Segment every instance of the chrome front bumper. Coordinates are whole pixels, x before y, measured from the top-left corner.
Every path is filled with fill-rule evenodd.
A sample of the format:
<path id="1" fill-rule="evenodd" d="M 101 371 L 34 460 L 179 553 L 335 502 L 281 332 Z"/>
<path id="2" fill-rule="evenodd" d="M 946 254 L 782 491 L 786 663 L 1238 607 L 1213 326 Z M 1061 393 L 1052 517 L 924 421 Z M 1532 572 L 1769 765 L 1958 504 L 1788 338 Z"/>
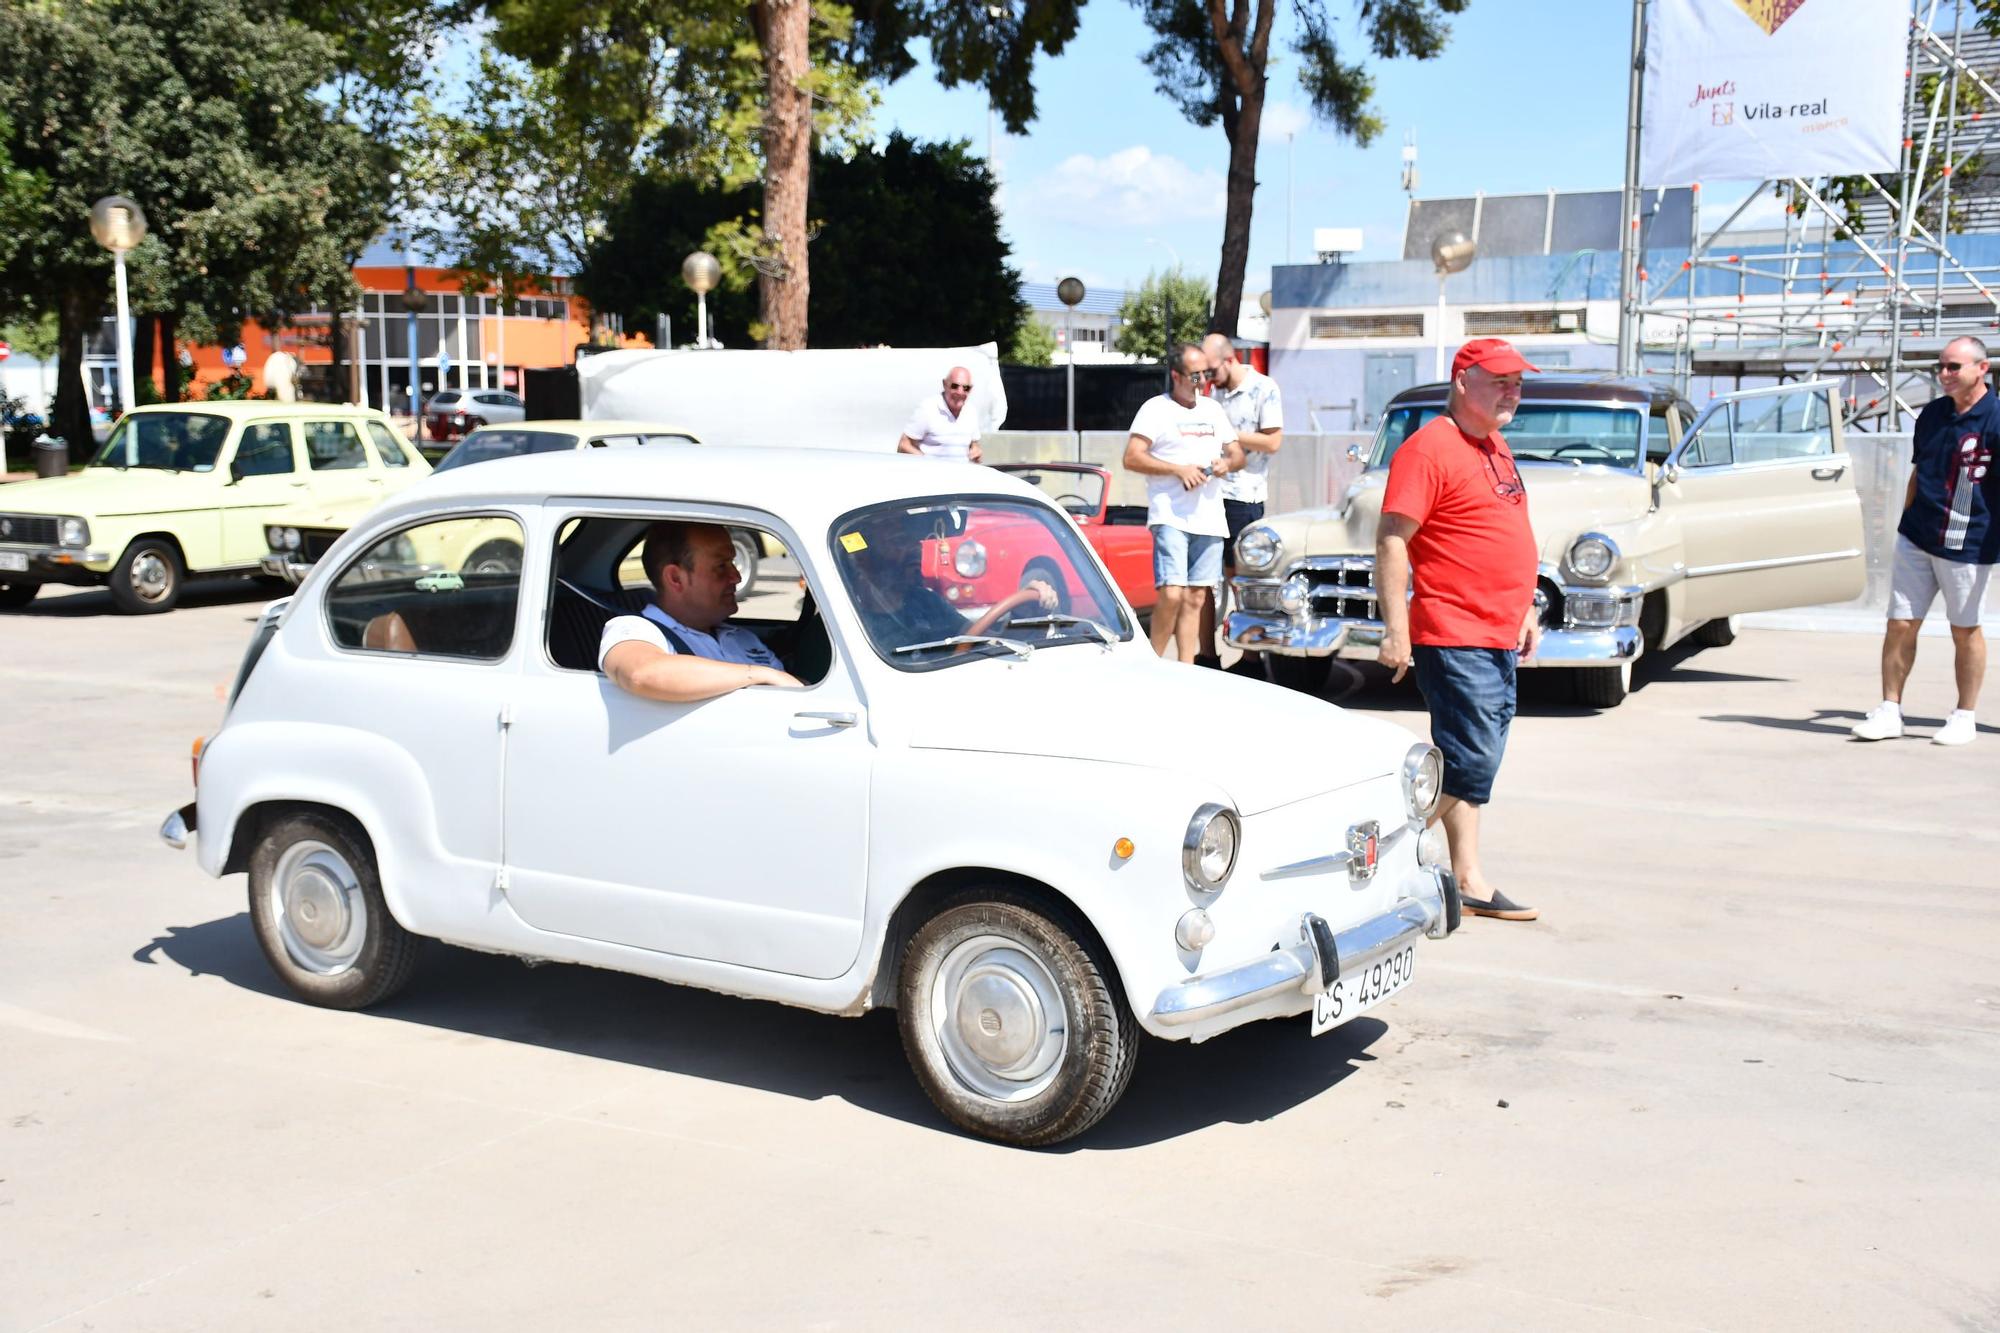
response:
<path id="1" fill-rule="evenodd" d="M 176 850 L 184 850 L 197 829 L 196 807 L 193 802 L 169 815 L 163 823 L 159 831 L 160 838 L 168 846 Z"/>
<path id="2" fill-rule="evenodd" d="M 1303 1011 L 1313 995 L 1328 989 L 1341 974 L 1360 971 L 1423 937 L 1441 940 L 1459 925 L 1460 899 L 1455 879 L 1447 869 L 1430 868 L 1423 871 L 1428 890 L 1402 900 L 1389 911 L 1336 933 L 1315 913 L 1305 913 L 1296 924 L 1298 942 L 1230 968 L 1190 978 L 1160 991 L 1149 1016 L 1152 1024 L 1197 1041 L 1252 1020 Z"/>
<path id="3" fill-rule="evenodd" d="M 1380 621 L 1291 616 L 1237 610 L 1226 617 L 1224 634 L 1228 642 L 1244 652 L 1267 652 L 1285 656 L 1326 657 L 1373 661 L 1378 658 L 1383 629 Z M 1638 658 L 1644 641 L 1636 625 L 1603 629 L 1557 629 L 1545 631 L 1534 657 L 1520 663 L 1520 667 L 1602 667 Z"/>
<path id="4" fill-rule="evenodd" d="M 313 567 L 312 563 L 301 561 L 290 555 L 273 553 L 261 558 L 260 567 L 264 574 L 282 578 L 294 586 L 299 586 Z"/>
<path id="5" fill-rule="evenodd" d="M 4 548 L 8 554 L 25 557 L 27 568 L 23 571 L 0 571 L 0 579 L 26 579 L 38 582 L 87 585 L 102 583 L 105 577 L 103 570 L 92 570 L 87 566 L 109 564 L 113 553 L 99 550 L 58 546 L 9 546 Z"/>

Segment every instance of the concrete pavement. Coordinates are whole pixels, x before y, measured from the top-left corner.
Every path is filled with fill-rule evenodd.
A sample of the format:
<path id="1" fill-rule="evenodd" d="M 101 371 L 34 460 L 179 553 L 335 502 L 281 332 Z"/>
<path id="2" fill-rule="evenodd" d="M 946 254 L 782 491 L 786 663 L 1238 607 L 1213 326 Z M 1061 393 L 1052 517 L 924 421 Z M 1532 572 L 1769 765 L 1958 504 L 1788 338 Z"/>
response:
<path id="1" fill-rule="evenodd" d="M 263 591 L 205 581 L 168 617 L 120 618 L 102 591 L 52 592 L 0 624 L 0 1329 L 1083 1328 L 2000 1329 L 2000 1159 L 1999 727 L 1966 749 L 1846 740 L 1845 726 L 1876 700 L 1872 637 L 1750 630 L 1732 647 L 1653 662 L 1625 706 L 1601 715 L 1571 708 L 1534 676 L 1488 819 L 1489 862 L 1509 893 L 1545 910 L 1532 926 L 1480 921 L 1420 957 L 1418 985 L 1367 1017 L 1318 1040 L 1300 1022 L 1260 1025 L 1197 1047 L 1149 1041 L 1128 1095 L 1097 1130 L 1053 1152 L 1003 1150 L 945 1129 L 905 1067 L 891 1014 L 846 1021 L 573 967 L 539 967 L 433 946 L 406 994 L 374 1013 L 321 1012 L 285 998 L 252 941 L 239 876 L 214 882 L 154 838 L 160 817 L 188 797 L 188 742 L 211 728 Z M 1950 704 L 1948 647 L 1925 640 L 1907 711 L 1939 721 Z M 1423 729 L 1414 694 L 1371 685 L 1346 703 Z"/>

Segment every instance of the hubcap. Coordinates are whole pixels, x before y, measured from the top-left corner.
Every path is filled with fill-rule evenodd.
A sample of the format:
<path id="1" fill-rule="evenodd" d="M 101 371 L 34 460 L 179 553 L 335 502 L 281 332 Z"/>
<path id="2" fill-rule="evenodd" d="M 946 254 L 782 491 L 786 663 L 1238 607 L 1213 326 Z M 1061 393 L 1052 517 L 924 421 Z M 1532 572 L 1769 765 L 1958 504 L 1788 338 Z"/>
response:
<path id="1" fill-rule="evenodd" d="M 346 859 L 325 843 L 308 840 L 293 844 L 280 858 L 271 882 L 271 906 L 287 955 L 302 968 L 323 975 L 337 974 L 355 964 L 367 935 L 367 910 L 358 878 Z"/>
<path id="2" fill-rule="evenodd" d="M 148 549 L 135 557 L 130 566 L 130 582 L 135 593 L 145 601 L 159 601 L 171 587 L 172 575 L 167 562 L 159 553 Z"/>
<path id="3" fill-rule="evenodd" d="M 961 942 L 947 954 L 931 985 L 931 1022 L 946 1062 L 954 1077 L 968 1090 L 997 1101 L 1015 1102 L 1036 1096 L 1057 1076 L 1067 1044 L 1066 1013 L 1060 989 L 1046 964 L 1013 939 L 983 934 Z"/>

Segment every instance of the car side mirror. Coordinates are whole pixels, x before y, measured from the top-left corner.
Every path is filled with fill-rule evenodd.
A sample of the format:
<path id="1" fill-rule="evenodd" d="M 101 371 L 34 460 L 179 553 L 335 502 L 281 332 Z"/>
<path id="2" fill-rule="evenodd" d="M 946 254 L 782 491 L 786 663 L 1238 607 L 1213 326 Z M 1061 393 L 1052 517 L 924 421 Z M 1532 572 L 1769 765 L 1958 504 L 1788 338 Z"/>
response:
<path id="1" fill-rule="evenodd" d="M 229 468 L 230 476 L 229 484 L 233 485 L 241 481 L 246 474 L 240 458 L 232 458 Z"/>
<path id="2" fill-rule="evenodd" d="M 1363 461 L 1362 445 L 1358 444 L 1350 444 L 1346 449 L 1345 454 L 1348 460 L 1358 462 Z"/>
<path id="3" fill-rule="evenodd" d="M 1661 479 L 1667 484 L 1676 484 L 1681 478 L 1681 467 L 1674 463 L 1666 463 L 1661 470 Z"/>

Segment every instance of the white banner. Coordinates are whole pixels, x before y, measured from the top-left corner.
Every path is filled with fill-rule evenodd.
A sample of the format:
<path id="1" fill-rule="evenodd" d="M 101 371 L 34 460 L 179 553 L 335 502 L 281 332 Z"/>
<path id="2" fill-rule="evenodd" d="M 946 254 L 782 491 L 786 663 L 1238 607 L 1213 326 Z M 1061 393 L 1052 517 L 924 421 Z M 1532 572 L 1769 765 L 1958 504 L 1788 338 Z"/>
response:
<path id="1" fill-rule="evenodd" d="M 1892 170 L 1898 165 L 1910 12 L 1908 0 L 1651 0 L 1646 43 L 1640 172 L 1643 186 L 1666 186 L 1706 180 L 1754 180 Z"/>

